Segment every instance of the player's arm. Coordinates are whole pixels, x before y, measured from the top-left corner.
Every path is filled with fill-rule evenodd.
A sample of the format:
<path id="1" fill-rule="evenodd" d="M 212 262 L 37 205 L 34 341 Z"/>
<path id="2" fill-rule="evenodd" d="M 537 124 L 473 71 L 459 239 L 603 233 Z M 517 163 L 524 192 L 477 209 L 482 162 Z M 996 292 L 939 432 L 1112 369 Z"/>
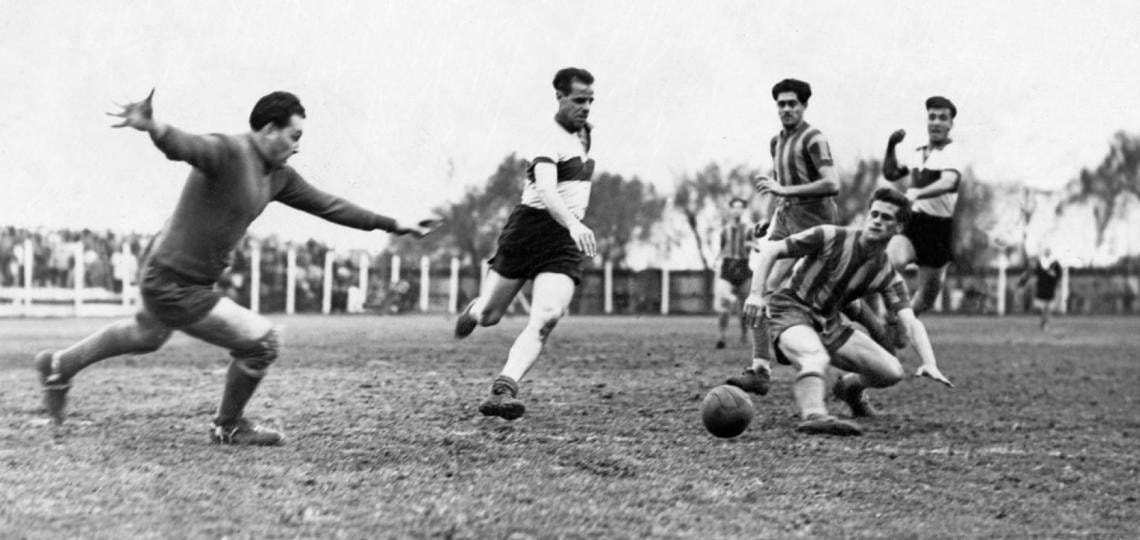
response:
<path id="1" fill-rule="evenodd" d="M 899 129 L 890 135 L 883 161 L 882 169 L 884 177 L 888 180 L 893 182 L 902 179 L 908 174 L 909 170 L 906 166 L 900 165 L 897 157 L 896 148 L 898 144 L 902 142 L 905 137 L 905 130 Z"/>
<path id="2" fill-rule="evenodd" d="M 940 173 L 939 179 L 924 187 L 918 188 L 912 188 L 907 190 L 907 195 L 912 201 L 936 197 L 943 194 L 957 191 L 961 176 L 960 172 L 954 169 L 942 169 Z"/>
<path id="3" fill-rule="evenodd" d="M 554 220 L 566 228 L 579 249 L 588 257 L 595 257 L 597 250 L 597 245 L 593 232 L 573 215 L 557 191 L 557 168 L 555 164 L 547 159 L 535 163 L 533 167 L 536 191 L 538 196 Z"/>
<path id="4" fill-rule="evenodd" d="M 378 229 L 397 235 L 413 234 L 418 237 L 424 237 L 439 225 L 439 221 L 435 219 L 426 219 L 414 224 L 399 223 L 396 219 L 373 212 L 342 198 L 323 191 L 311 185 L 291 168 L 286 168 L 286 173 L 290 176 L 281 191 L 275 196 L 275 200 L 294 208 L 322 218 L 328 221 L 348 227 L 369 231 Z"/>
<path id="5" fill-rule="evenodd" d="M 835 168 L 827 140 L 822 134 L 817 133 L 807 145 L 808 156 L 820 174 L 820 178 L 802 185 L 782 185 L 774 179 L 768 178 L 763 178 L 755 185 L 758 192 L 770 192 L 778 196 L 793 197 L 814 197 L 835 195 L 839 192 L 840 181 Z"/>
<path id="6" fill-rule="evenodd" d="M 178 129 L 154 118 L 152 100 L 154 93 L 154 88 L 144 100 L 123 105 L 118 113 L 106 113 L 111 116 L 122 118 L 121 122 L 112 126 L 114 128 L 130 127 L 140 131 L 147 132 L 158 149 L 164 153 L 168 159 L 186 162 L 199 169 L 210 171 L 224 159 L 225 149 L 223 141 L 218 136 L 191 134 Z"/>
<path id="7" fill-rule="evenodd" d="M 767 286 L 768 276 L 771 272 L 777 260 L 791 256 L 786 239 L 772 242 L 762 242 L 758 251 L 756 269 L 751 280 L 750 293 L 744 304 L 743 313 L 745 323 L 754 327 L 758 325 L 760 316 L 764 313 L 767 305 Z"/>
<path id="8" fill-rule="evenodd" d="M 923 324 L 915 315 L 913 309 L 908 306 L 897 311 L 897 315 L 920 359 L 921 364 L 915 372 L 916 376 L 926 377 L 952 388 L 953 384 L 940 372 L 929 337 Z"/>

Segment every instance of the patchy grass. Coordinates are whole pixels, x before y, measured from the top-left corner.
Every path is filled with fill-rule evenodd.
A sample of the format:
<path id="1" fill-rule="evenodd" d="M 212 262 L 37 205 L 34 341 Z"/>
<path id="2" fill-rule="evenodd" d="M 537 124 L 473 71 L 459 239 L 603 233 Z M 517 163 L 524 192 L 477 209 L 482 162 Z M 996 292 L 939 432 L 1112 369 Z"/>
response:
<path id="1" fill-rule="evenodd" d="M 287 327 L 286 351 L 250 407 L 250 415 L 287 431 L 288 445 L 269 449 L 216 447 L 206 444 L 206 428 L 220 393 L 226 353 L 179 335 L 158 354 L 105 361 L 77 377 L 68 422 L 60 428 L 46 425 L 29 361 L 36 349 L 62 347 L 106 323 L 100 320 L 0 320 L 0 537 L 170 538 L 177 537 L 639 538 L 644 537 L 1129 537 L 1140 522 L 1137 447 L 1140 425 L 1137 319 L 1061 318 L 1062 337 L 1039 334 L 1032 318 L 927 318 L 945 372 L 959 387 L 951 391 L 917 379 L 872 396 L 885 415 L 866 423 L 867 435 L 849 440 L 795 434 L 789 368 L 778 368 L 772 395 L 755 400 L 759 413 L 749 430 L 735 440 L 715 440 L 702 429 L 697 405 L 705 392 L 742 367 L 749 353 L 744 346 L 714 351 L 714 318 L 571 318 L 559 325 L 546 354 L 522 386 L 528 416 L 514 423 L 480 417 L 476 409 L 523 321 L 516 318 L 457 343 L 450 338 L 450 321 L 438 316 L 389 317 L 279 317 Z"/>

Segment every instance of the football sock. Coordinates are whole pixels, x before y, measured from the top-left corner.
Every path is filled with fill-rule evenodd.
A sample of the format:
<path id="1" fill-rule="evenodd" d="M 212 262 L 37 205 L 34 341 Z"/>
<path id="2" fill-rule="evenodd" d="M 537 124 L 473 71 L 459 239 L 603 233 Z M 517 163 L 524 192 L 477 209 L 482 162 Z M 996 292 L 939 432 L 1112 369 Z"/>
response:
<path id="1" fill-rule="evenodd" d="M 769 339 L 767 318 L 761 315 L 759 323 L 753 330 L 753 344 L 752 363 L 751 368 L 756 371 L 763 370 L 771 372 L 770 358 L 770 343 Z"/>
<path id="2" fill-rule="evenodd" d="M 854 373 L 850 373 L 842 376 L 843 386 L 846 392 L 852 393 L 859 392 L 868 387 L 861 375 Z"/>
<path id="3" fill-rule="evenodd" d="M 69 347 L 55 353 L 60 366 L 60 371 L 64 378 L 70 378 L 86 367 L 104 359 L 125 354 L 151 351 L 148 347 L 140 346 L 136 337 L 137 333 L 137 326 L 134 319 L 125 319 L 111 323 Z"/>
<path id="4" fill-rule="evenodd" d="M 226 374 L 226 380 L 222 398 L 215 421 L 215 425 L 229 425 L 241 418 L 245 407 L 261 381 L 262 377 L 255 377 L 246 372 L 240 365 L 238 361 L 231 361 Z"/>
<path id="5" fill-rule="evenodd" d="M 798 375 L 793 385 L 793 390 L 795 401 L 801 413 L 801 418 L 805 419 L 814 414 L 828 414 L 824 402 L 824 392 L 825 381 L 822 374 L 814 372 L 803 372 Z"/>
<path id="6" fill-rule="evenodd" d="M 516 381 L 520 381 L 534 364 L 542 350 L 544 344 L 556 321 L 545 325 L 540 325 L 532 320 L 524 328 L 511 347 L 506 364 L 502 370 L 502 374 L 511 378 Z"/>
<path id="7" fill-rule="evenodd" d="M 513 397 L 517 397 L 518 385 L 517 381 L 505 375 L 501 375 L 495 378 L 491 387 L 491 394 L 505 394 Z"/>

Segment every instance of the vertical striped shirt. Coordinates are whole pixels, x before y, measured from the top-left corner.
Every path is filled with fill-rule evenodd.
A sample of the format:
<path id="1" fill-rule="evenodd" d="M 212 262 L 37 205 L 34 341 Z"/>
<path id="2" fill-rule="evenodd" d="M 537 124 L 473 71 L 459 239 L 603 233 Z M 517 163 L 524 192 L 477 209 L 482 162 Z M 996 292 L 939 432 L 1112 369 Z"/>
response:
<path id="1" fill-rule="evenodd" d="M 870 293 L 882 293 L 889 309 L 895 312 L 909 305 L 909 295 L 904 281 L 890 264 L 884 249 L 860 245 L 859 239 L 865 233 L 860 229 L 824 225 L 811 228 L 791 236 L 785 240 L 789 256 L 799 258 L 790 279 L 780 291 L 785 294 L 791 294 L 815 312 L 828 318 L 837 316 L 845 305 Z"/>
<path id="2" fill-rule="evenodd" d="M 747 259 L 749 256 L 750 248 L 749 244 L 752 239 L 752 226 L 742 221 L 740 222 L 729 222 L 721 232 L 721 258 L 726 259 Z"/>
<path id="3" fill-rule="evenodd" d="M 770 151 L 773 161 L 773 168 L 776 178 L 781 185 L 788 186 L 808 184 L 822 178 L 819 168 L 833 165 L 833 160 L 827 139 L 818 128 L 811 127 L 807 122 L 802 122 L 797 128 L 789 133 L 783 130 L 770 141 Z M 836 192 L 825 196 L 837 195 Z"/>

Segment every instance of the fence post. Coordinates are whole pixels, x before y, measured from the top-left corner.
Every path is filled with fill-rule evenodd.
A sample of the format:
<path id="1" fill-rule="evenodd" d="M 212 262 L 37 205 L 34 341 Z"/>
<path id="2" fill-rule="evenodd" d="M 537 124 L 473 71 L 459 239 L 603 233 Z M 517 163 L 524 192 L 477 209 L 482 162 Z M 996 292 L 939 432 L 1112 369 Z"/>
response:
<path id="1" fill-rule="evenodd" d="M 613 262 L 608 260 L 604 264 L 604 313 L 608 314 L 612 314 L 613 310 Z"/>
<path id="2" fill-rule="evenodd" d="M 1070 294 L 1070 270 L 1068 265 L 1062 267 L 1062 274 L 1060 286 L 1060 304 L 1058 311 L 1062 314 L 1067 314 Z"/>
<path id="3" fill-rule="evenodd" d="M 119 271 L 122 273 L 122 281 L 121 304 L 125 307 L 129 306 L 131 301 L 131 294 L 133 293 L 132 280 L 138 270 L 137 266 L 137 262 L 130 250 L 129 242 L 124 242 L 121 249 L 121 263 Z"/>
<path id="4" fill-rule="evenodd" d="M 362 302 L 361 300 L 362 305 L 367 303 L 369 278 L 370 263 L 371 257 L 366 253 L 362 253 L 359 258 L 359 286 Z"/>
<path id="5" fill-rule="evenodd" d="M 946 271 L 948 267 L 944 266 L 941 271 L 941 275 L 940 282 L 942 285 L 934 300 L 932 307 L 932 311 L 941 313 L 943 310 L 943 298 L 947 289 L 945 285 Z"/>
<path id="6" fill-rule="evenodd" d="M 250 281 L 249 285 L 250 295 L 250 308 L 253 313 L 259 313 L 260 309 L 261 257 L 261 245 L 256 241 L 252 241 L 250 247 Z"/>
<path id="7" fill-rule="evenodd" d="M 669 270 L 668 267 L 663 265 L 661 270 L 662 274 L 661 291 L 661 314 L 668 315 L 670 308 L 669 304 L 670 296 Z"/>
<path id="8" fill-rule="evenodd" d="M 295 313 L 296 283 L 296 246 L 289 243 L 287 253 L 286 286 L 286 313 L 291 315 Z"/>
<path id="9" fill-rule="evenodd" d="M 29 238 L 24 241 L 23 253 L 24 281 L 23 310 L 25 315 L 30 315 L 31 311 L 32 297 L 32 280 L 34 268 L 34 250 L 32 240 Z"/>
<path id="10" fill-rule="evenodd" d="M 74 315 L 77 317 L 81 316 L 83 300 L 83 294 L 85 283 L 85 251 L 83 243 L 80 241 L 72 245 L 73 249 L 74 265 L 73 273 L 74 283 Z"/>
<path id="11" fill-rule="evenodd" d="M 1006 274 L 1008 265 L 1008 259 L 1003 252 L 998 259 L 997 295 L 996 300 L 996 311 L 999 316 L 1005 315 L 1006 309 L 1006 294 L 1007 278 Z"/>
<path id="12" fill-rule="evenodd" d="M 459 261 L 457 257 L 452 257 L 450 261 L 450 273 L 449 296 L 448 307 L 449 305 L 449 313 L 457 313 L 458 309 L 459 275 Z"/>
<path id="13" fill-rule="evenodd" d="M 430 259 L 426 256 L 421 256 L 420 267 L 420 286 L 419 303 L 421 312 L 427 312 L 430 307 Z"/>
<path id="14" fill-rule="evenodd" d="M 391 267 L 390 284 L 394 286 L 400 281 L 400 275 L 401 259 L 398 254 L 393 254 L 391 258 Z"/>
<path id="15" fill-rule="evenodd" d="M 488 260 L 483 260 L 480 265 L 479 286 L 480 296 L 482 296 L 484 292 L 484 285 L 486 281 L 490 268 L 490 264 Z"/>
<path id="16" fill-rule="evenodd" d="M 326 251 L 324 262 L 323 283 L 322 308 L 322 313 L 326 315 L 331 312 L 331 304 L 333 261 L 334 253 L 331 248 Z"/>

